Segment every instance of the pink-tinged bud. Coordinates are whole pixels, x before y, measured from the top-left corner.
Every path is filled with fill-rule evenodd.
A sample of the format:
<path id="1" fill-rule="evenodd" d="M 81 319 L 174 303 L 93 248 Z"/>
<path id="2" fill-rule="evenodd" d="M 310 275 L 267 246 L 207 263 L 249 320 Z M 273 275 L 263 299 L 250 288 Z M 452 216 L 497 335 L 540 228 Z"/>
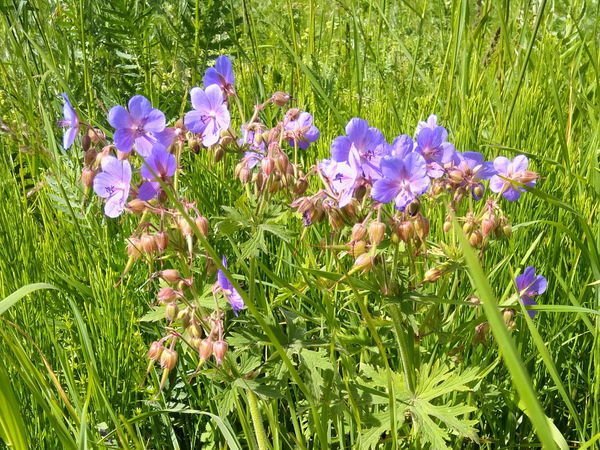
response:
<path id="1" fill-rule="evenodd" d="M 475 327 L 475 334 L 473 339 L 475 343 L 481 343 L 481 344 L 486 342 L 488 333 L 489 331 L 489 323 L 487 322 L 482 322 Z"/>
<path id="2" fill-rule="evenodd" d="M 163 231 L 158 231 L 154 236 L 156 246 L 159 252 L 161 252 L 165 251 L 168 247 L 169 242 L 169 238 L 167 233 Z"/>
<path id="3" fill-rule="evenodd" d="M 443 276 L 445 272 L 442 268 L 438 267 L 435 267 L 430 269 L 425 273 L 424 277 L 423 282 L 429 282 L 431 283 L 436 281 Z"/>
<path id="4" fill-rule="evenodd" d="M 164 348 L 161 341 L 154 341 L 149 348 L 149 350 L 147 356 L 149 360 L 155 361 L 159 359 L 161 355 Z"/>
<path id="5" fill-rule="evenodd" d="M 415 233 L 415 227 L 411 221 L 403 221 L 398 224 L 396 228 L 396 232 L 398 236 L 402 241 L 406 242 L 410 241 L 413 237 Z"/>
<path id="6" fill-rule="evenodd" d="M 122 161 L 128 159 L 130 155 L 130 153 L 126 153 L 119 150 L 116 151 L 118 160 Z"/>
<path id="7" fill-rule="evenodd" d="M 178 314 L 179 310 L 178 306 L 176 302 L 170 302 L 166 305 L 165 312 L 165 317 L 169 322 L 173 322 L 176 318 Z"/>
<path id="8" fill-rule="evenodd" d="M 497 221 L 492 217 L 487 217 L 483 219 L 481 226 L 481 230 L 484 236 L 488 235 L 494 231 L 497 225 Z"/>
<path id="9" fill-rule="evenodd" d="M 178 356 L 176 351 L 168 348 L 164 348 L 160 358 L 160 362 L 161 368 L 171 371 L 176 365 Z"/>
<path id="10" fill-rule="evenodd" d="M 368 231 L 369 239 L 372 245 L 377 245 L 382 242 L 385 236 L 386 227 L 384 223 L 379 221 L 375 221 L 369 224 Z"/>
<path id="11" fill-rule="evenodd" d="M 356 241 L 351 243 L 350 246 L 351 253 L 354 258 L 356 258 L 361 255 L 365 253 L 367 250 L 366 242 L 363 240 L 359 240 L 361 241 Z"/>
<path id="12" fill-rule="evenodd" d="M 275 159 L 275 165 L 278 170 L 283 174 L 287 173 L 287 171 L 289 163 L 289 158 L 284 153 L 280 152 L 278 156 Z"/>
<path id="13" fill-rule="evenodd" d="M 89 188 L 93 186 L 93 182 L 96 174 L 94 170 L 88 167 L 87 167 L 83 169 L 81 176 L 81 180 L 83 185 Z"/>
<path id="14" fill-rule="evenodd" d="M 154 239 L 154 236 L 146 233 L 141 236 L 140 241 L 140 247 L 143 252 L 147 254 L 151 254 L 155 252 L 157 250 L 156 245 L 156 243 Z"/>
<path id="15" fill-rule="evenodd" d="M 159 271 L 159 276 L 164 280 L 168 282 L 173 284 L 180 280 L 181 278 L 179 271 L 175 269 L 167 269 L 160 272 Z"/>
<path id="16" fill-rule="evenodd" d="M 353 266 L 354 268 L 361 269 L 366 272 L 372 268 L 374 264 L 374 260 L 373 256 L 367 253 L 362 253 L 364 254 L 359 255 L 356 259 Z"/>
<path id="17" fill-rule="evenodd" d="M 105 135 L 103 131 L 97 128 L 90 128 L 87 133 L 92 143 L 97 143 L 102 142 L 106 140 Z"/>
<path id="18" fill-rule="evenodd" d="M 469 237 L 469 241 L 472 247 L 479 247 L 482 243 L 483 242 L 483 238 L 482 234 L 480 230 L 474 230 Z"/>
<path id="19" fill-rule="evenodd" d="M 262 171 L 266 176 L 270 175 L 274 167 L 274 159 L 269 156 L 266 157 L 261 160 L 261 167 Z"/>
<path id="20" fill-rule="evenodd" d="M 223 340 L 219 340 L 213 343 L 213 354 L 215 358 L 216 362 L 216 364 L 220 366 L 221 365 L 226 353 L 228 349 L 228 343 Z"/>
<path id="21" fill-rule="evenodd" d="M 273 94 L 271 98 L 272 101 L 276 106 L 281 107 L 285 106 L 290 100 L 290 95 L 286 93 L 278 91 Z"/>
<path id="22" fill-rule="evenodd" d="M 91 166 L 96 160 L 98 153 L 95 149 L 91 148 L 85 152 L 84 159 L 84 164 L 87 166 Z"/>
<path id="23" fill-rule="evenodd" d="M 415 226 L 415 231 L 418 237 L 422 240 L 424 240 L 428 235 L 430 230 L 430 226 L 429 221 L 428 219 L 421 215 L 419 215 L 415 221 L 414 228 Z"/>
<path id="24" fill-rule="evenodd" d="M 104 147 L 100 153 L 99 152 L 96 158 L 96 164 L 97 166 L 101 166 L 102 159 L 106 156 L 109 156 L 112 148 L 114 148 L 110 145 L 108 145 Z"/>
<path id="25" fill-rule="evenodd" d="M 285 117 L 285 121 L 291 121 L 296 120 L 300 113 L 300 110 L 297 108 L 291 108 L 286 112 Z"/>
<path id="26" fill-rule="evenodd" d="M 140 214 L 144 212 L 146 208 L 146 202 L 136 198 L 128 202 L 128 207 L 131 212 L 135 214 Z"/>
<path id="27" fill-rule="evenodd" d="M 139 239 L 135 237 L 130 237 L 127 243 L 127 252 L 128 256 L 133 258 L 136 259 L 140 257 L 142 253 L 141 254 L 140 243 L 140 239 Z"/>
<path id="28" fill-rule="evenodd" d="M 431 190 L 431 191 L 434 196 L 436 196 L 447 190 L 446 185 L 440 182 L 435 182 L 437 183 L 433 183 Z"/>
<path id="29" fill-rule="evenodd" d="M 443 230 L 445 234 L 449 233 L 452 227 L 452 226 L 451 222 L 447 221 L 446 220 L 443 224 Z"/>
<path id="30" fill-rule="evenodd" d="M 469 299 L 469 301 L 472 305 L 476 307 L 480 305 L 481 305 L 481 300 L 476 296 L 471 296 Z"/>
<path id="31" fill-rule="evenodd" d="M 240 181 L 243 183 L 248 183 L 252 178 L 252 174 L 251 170 L 244 166 L 240 171 L 239 176 Z"/>
<path id="32" fill-rule="evenodd" d="M 244 161 L 240 162 L 235 166 L 234 173 L 235 178 L 239 178 L 241 170 L 245 167 L 246 167 L 245 163 L 243 162 Z"/>
<path id="33" fill-rule="evenodd" d="M 213 342 L 211 338 L 207 337 L 201 341 L 199 348 L 199 356 L 201 361 L 205 361 L 210 358 L 213 352 Z"/>
<path id="34" fill-rule="evenodd" d="M 188 342 L 189 342 L 190 346 L 196 350 L 197 351 L 199 351 L 201 346 L 202 339 L 195 337 L 191 337 Z"/>
<path id="35" fill-rule="evenodd" d="M 356 223 L 353 227 L 352 229 L 351 238 L 352 241 L 359 241 L 365 238 L 365 237 L 367 233 L 367 229 L 364 224 L 360 223 Z"/>
<path id="36" fill-rule="evenodd" d="M 215 150 L 214 155 L 214 162 L 216 163 L 220 162 L 223 158 L 225 154 L 224 149 L 220 146 Z M 232 142 L 232 138 L 229 136 L 222 138 L 221 145 L 226 145 Z"/>
<path id="37" fill-rule="evenodd" d="M 176 292 L 173 288 L 167 287 L 163 287 L 158 291 L 157 296 L 157 300 L 161 303 L 165 303 L 170 302 L 176 299 L 177 299 L 178 295 L 177 290 Z"/>
<path id="38" fill-rule="evenodd" d="M 178 227 L 182 234 L 183 235 L 187 237 L 187 236 L 191 236 L 193 233 L 193 231 L 190 225 L 187 220 L 182 217 L 178 219 L 177 224 Z"/>
<path id="39" fill-rule="evenodd" d="M 527 184 L 532 182 L 538 179 L 540 175 L 532 171 L 526 170 L 519 173 L 514 176 L 515 181 L 516 181 L 523 184 Z"/>
<path id="40" fill-rule="evenodd" d="M 273 128 L 267 133 L 267 141 L 270 145 L 270 143 L 275 143 L 279 140 L 279 136 L 281 133 L 281 127 L 277 126 Z"/>
<path id="41" fill-rule="evenodd" d="M 200 216 L 195 218 L 195 222 L 201 234 L 206 237 L 209 233 L 209 223 L 205 216 Z"/>

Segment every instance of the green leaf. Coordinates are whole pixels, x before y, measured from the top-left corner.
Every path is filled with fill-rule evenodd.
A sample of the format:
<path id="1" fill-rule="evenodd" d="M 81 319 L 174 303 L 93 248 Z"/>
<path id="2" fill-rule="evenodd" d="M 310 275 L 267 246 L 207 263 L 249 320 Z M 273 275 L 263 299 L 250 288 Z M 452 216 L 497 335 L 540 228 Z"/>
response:
<path id="1" fill-rule="evenodd" d="M 42 289 L 57 289 L 53 285 L 45 283 L 34 283 L 22 287 L 1 301 L 0 302 L 0 316 L 5 312 L 17 302 L 22 298 L 34 291 Z"/>
<path id="2" fill-rule="evenodd" d="M 0 406 L 0 429 L 1 433 L 0 437 L 6 442 L 8 446 L 17 450 L 28 450 L 28 445 L 27 435 L 24 422 L 20 412 L 19 404 L 11 387 L 10 380 L 2 364 L 0 367 Z"/>

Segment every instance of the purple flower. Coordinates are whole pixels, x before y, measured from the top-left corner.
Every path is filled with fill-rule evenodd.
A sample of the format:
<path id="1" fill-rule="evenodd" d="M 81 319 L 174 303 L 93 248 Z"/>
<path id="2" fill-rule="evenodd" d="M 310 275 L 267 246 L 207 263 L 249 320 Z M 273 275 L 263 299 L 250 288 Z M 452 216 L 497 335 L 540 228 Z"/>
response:
<path id="1" fill-rule="evenodd" d="M 453 159 L 454 166 L 450 171 L 450 177 L 452 181 L 460 180 L 460 184 L 464 185 L 467 188 L 471 189 L 473 195 L 476 200 L 480 200 L 481 196 L 476 194 L 475 187 L 480 186 L 483 188 L 483 184 L 479 180 L 489 179 L 497 173 L 492 162 L 484 161 L 484 156 L 478 152 L 455 152 Z"/>
<path id="2" fill-rule="evenodd" d="M 418 135 L 423 128 L 427 128 L 434 129 L 438 126 L 437 121 L 438 120 L 437 115 L 433 114 L 431 114 L 426 121 L 419 121 L 415 131 L 415 135 Z"/>
<path id="3" fill-rule="evenodd" d="M 448 134 L 445 128 L 440 126 L 435 125 L 438 120 L 433 121 L 430 116 L 428 123 L 419 130 L 416 139 L 416 146 L 415 151 L 421 154 L 427 163 L 428 175 L 432 178 L 440 178 L 444 173 L 444 165 L 451 162 L 455 149 L 453 145 L 446 141 Z"/>
<path id="4" fill-rule="evenodd" d="M 257 144 L 255 140 L 257 133 L 254 128 L 250 128 L 247 123 L 242 126 L 242 138 L 238 140 L 239 146 L 248 145 L 251 150 L 245 151 L 243 160 L 244 160 L 248 169 L 253 169 L 266 155 L 265 144 L 262 140 Z"/>
<path id="5" fill-rule="evenodd" d="M 153 147 L 151 155 L 145 159 L 140 171 L 142 178 L 148 180 L 139 187 L 138 196 L 140 200 L 148 201 L 157 196 L 160 191 L 161 187 L 158 180 L 166 181 L 173 176 L 176 170 L 176 159 L 174 155 L 170 153 L 163 147 L 159 144 Z M 155 177 L 152 172 L 157 175 Z"/>
<path id="6" fill-rule="evenodd" d="M 497 174 L 491 177 L 489 185 L 491 190 L 496 193 L 501 193 L 509 201 L 514 201 L 518 200 L 521 194 L 525 189 L 514 184 L 510 180 L 529 186 L 534 186 L 538 175 L 535 173 L 527 170 L 528 164 L 528 160 L 526 156 L 522 155 L 518 155 L 512 161 L 505 157 L 500 156 L 495 159 L 493 163 Z M 508 180 L 501 178 L 501 176 L 508 179 Z"/>
<path id="7" fill-rule="evenodd" d="M 193 110 L 186 113 L 184 120 L 185 126 L 192 132 L 201 134 L 203 146 L 208 147 L 218 142 L 222 130 L 228 129 L 230 122 L 230 115 L 219 86 L 214 84 L 209 86 L 204 90 L 195 86 L 190 93 Z"/>
<path id="8" fill-rule="evenodd" d="M 403 211 L 408 204 L 426 191 L 430 183 L 430 179 L 427 174 L 427 166 L 424 158 L 418 153 L 413 152 L 408 154 L 404 159 L 396 156 L 385 158 L 381 161 L 381 168 L 383 177 L 374 183 L 372 191 L 372 197 L 377 201 L 381 203 L 387 203 L 394 200 L 396 209 Z"/>
<path id="9" fill-rule="evenodd" d="M 141 156 L 146 157 L 150 156 L 152 148 L 159 138 L 164 139 L 168 137 L 161 134 L 165 129 L 165 116 L 160 110 L 153 108 L 149 100 L 145 97 L 141 95 L 136 95 L 128 101 L 129 111 L 120 105 L 115 106 L 109 111 L 108 120 L 111 126 L 115 128 L 114 139 L 115 146 L 122 152 L 129 153 L 134 145 L 136 150 Z M 170 143 L 167 145 L 160 141 L 166 148 Z"/>
<path id="10" fill-rule="evenodd" d="M 65 102 L 63 106 L 63 115 L 64 119 L 59 121 L 58 124 L 59 126 L 68 128 L 64 131 L 63 141 L 63 146 L 66 150 L 72 145 L 76 137 L 79 130 L 79 120 L 78 116 L 69 99 L 66 93 L 61 93 L 62 96 Z"/>
<path id="11" fill-rule="evenodd" d="M 380 166 L 380 162 L 382 158 L 390 154 L 390 149 L 382 133 L 377 129 L 369 126 L 368 122 L 362 119 L 357 118 L 353 118 L 348 123 L 345 130 L 347 136 L 340 136 L 334 139 L 331 146 L 332 160 L 339 162 L 349 162 L 352 156 L 357 162 L 363 175 L 367 180 L 372 181 L 381 176 Z"/>
<path id="12" fill-rule="evenodd" d="M 285 129 L 288 133 L 288 138 L 287 140 L 290 146 L 294 147 L 296 145 L 303 150 L 307 149 L 310 143 L 314 142 L 319 138 L 320 134 L 319 130 L 313 124 L 313 116 L 307 112 L 301 112 L 295 120 L 290 121 L 285 124 Z"/>
<path id="13" fill-rule="evenodd" d="M 391 146 L 391 156 L 397 156 L 401 158 L 405 158 L 408 154 L 414 151 L 415 144 L 413 140 L 410 136 L 404 134 L 396 137 Z"/>
<path id="14" fill-rule="evenodd" d="M 240 310 L 244 309 L 245 307 L 244 301 L 238 292 L 233 286 L 229 279 L 225 275 L 222 270 L 218 270 L 217 277 L 217 285 L 220 289 L 226 298 L 229 302 L 235 315 L 237 316 Z M 222 256 L 222 263 L 225 268 L 229 267 L 228 266 L 225 256 Z"/>
<path id="15" fill-rule="evenodd" d="M 331 160 L 324 160 L 319 163 L 319 168 L 325 180 L 335 195 L 338 195 L 338 206 L 341 208 L 349 204 L 359 183 L 360 175 L 360 171 L 354 158 L 351 158 L 350 162 L 339 162 Z"/>
<path id="16" fill-rule="evenodd" d="M 547 287 L 547 282 L 546 278 L 540 275 L 536 275 L 534 266 L 530 266 L 525 269 L 524 273 L 517 276 L 515 281 L 518 289 L 520 298 L 524 305 L 528 306 L 537 305 L 537 304 L 532 297 L 539 295 L 545 292 Z M 527 312 L 531 318 L 535 317 L 538 311 L 532 310 Z"/>
<path id="17" fill-rule="evenodd" d="M 102 172 L 98 174 L 94 177 L 93 187 L 95 192 L 99 197 L 107 199 L 105 205 L 105 214 L 109 217 L 114 218 L 120 216 L 125 208 L 125 204 L 129 195 L 132 172 L 130 164 L 127 160 L 120 160 L 113 156 L 109 156 L 102 157 Z"/>
<path id="18" fill-rule="evenodd" d="M 225 95 L 234 95 L 234 78 L 231 61 L 226 55 L 220 55 L 215 62 L 215 67 L 207 69 L 203 78 L 203 82 L 205 89 L 212 85 L 218 85 Z"/>

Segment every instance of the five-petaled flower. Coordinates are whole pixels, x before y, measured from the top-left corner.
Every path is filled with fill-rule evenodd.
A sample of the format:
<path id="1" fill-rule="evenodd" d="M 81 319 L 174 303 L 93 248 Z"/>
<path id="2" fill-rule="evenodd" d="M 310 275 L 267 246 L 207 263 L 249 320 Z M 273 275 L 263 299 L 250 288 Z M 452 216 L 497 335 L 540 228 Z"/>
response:
<path id="1" fill-rule="evenodd" d="M 358 186 L 360 178 L 360 171 L 357 163 L 352 155 L 349 162 L 339 162 L 331 160 L 324 160 L 320 162 L 318 166 L 325 180 L 333 192 L 337 197 L 339 207 L 341 208 L 349 204 L 354 195 L 354 192 Z"/>
<path id="2" fill-rule="evenodd" d="M 114 218 L 120 216 L 124 210 L 127 199 L 129 195 L 132 172 L 130 164 L 127 160 L 120 160 L 113 156 L 109 155 L 102 158 L 102 172 L 96 175 L 94 179 L 93 186 L 95 193 L 100 197 L 106 199 L 105 208 L 105 214 L 109 217 Z"/>
<path id="3" fill-rule="evenodd" d="M 416 138 L 416 144 L 415 151 L 421 154 L 427 163 L 427 173 L 432 178 L 440 178 L 444 173 L 444 165 L 451 162 L 455 149 L 453 145 L 447 141 L 448 134 L 445 128 L 437 125 L 437 117 L 434 121 L 431 115 L 429 119 L 418 131 Z"/>
<path id="4" fill-rule="evenodd" d="M 63 106 L 63 120 L 58 121 L 58 125 L 62 127 L 66 127 L 63 138 L 63 146 L 66 150 L 72 145 L 76 137 L 79 130 L 79 120 L 78 116 L 69 99 L 66 93 L 62 93 L 62 96 L 65 102 Z"/>
<path id="5" fill-rule="evenodd" d="M 517 155 L 512 161 L 507 158 L 502 156 L 495 158 L 493 163 L 497 174 L 490 179 L 490 189 L 496 193 L 501 193 L 509 201 L 516 201 L 525 190 L 524 188 L 515 184 L 512 181 L 531 187 L 535 185 L 538 175 L 534 172 L 527 170 L 528 164 L 528 158 L 524 155 Z"/>
<path id="6" fill-rule="evenodd" d="M 203 82 L 205 89 L 212 85 L 217 85 L 225 95 L 232 95 L 235 93 L 234 86 L 234 78 L 231 60 L 225 55 L 220 55 L 215 62 L 215 66 L 207 69 L 203 78 Z"/>
<path id="7" fill-rule="evenodd" d="M 129 111 L 121 105 L 114 106 L 109 112 L 108 119 L 110 125 L 116 129 L 114 136 L 114 145 L 122 152 L 129 153 L 134 145 L 136 150 L 141 156 L 146 157 L 150 156 L 153 146 L 158 142 L 163 146 L 168 147 L 172 141 L 173 137 L 171 133 L 165 132 L 165 116 L 160 110 L 153 108 L 149 100 L 141 95 L 136 95 L 128 101 Z"/>
<path id="8" fill-rule="evenodd" d="M 320 133 L 317 127 L 313 125 L 313 116 L 307 112 L 301 112 L 296 119 L 290 121 L 285 124 L 285 129 L 287 132 L 287 140 L 290 146 L 294 147 L 296 145 L 303 150 L 307 149 L 310 143 L 314 142 L 319 138 Z"/>
<path id="9" fill-rule="evenodd" d="M 204 90 L 198 87 L 193 87 L 190 93 L 193 110 L 186 113 L 184 120 L 185 126 L 192 132 L 201 134 L 203 146 L 208 147 L 218 142 L 221 131 L 227 130 L 230 124 L 230 115 L 219 86 L 215 84 L 209 86 Z"/>
<path id="10" fill-rule="evenodd" d="M 403 211 L 409 203 L 422 194 L 428 189 L 430 183 L 430 179 L 427 174 L 427 166 L 424 158 L 416 152 L 411 152 L 404 158 L 394 156 L 383 159 L 381 163 L 382 178 L 378 179 L 373 185 L 372 196 L 375 200 L 381 203 L 387 203 L 394 200 L 396 209 Z"/>
<path id="11" fill-rule="evenodd" d="M 483 184 L 479 181 L 488 179 L 495 175 L 496 171 L 492 162 L 486 161 L 481 153 L 468 151 L 466 152 L 455 152 L 453 159 L 453 167 L 449 172 L 449 176 L 451 180 L 458 183 L 471 190 L 473 197 L 477 200 L 482 198 L 477 192 L 476 186 L 481 186 L 481 195 L 484 190 Z"/>
<path id="12" fill-rule="evenodd" d="M 230 304 L 233 311 L 236 316 L 238 315 L 239 311 L 245 308 L 244 302 L 241 296 L 229 280 L 225 275 L 222 270 L 218 270 L 217 277 L 217 281 L 216 285 L 226 298 Z M 228 266 L 225 256 L 222 256 L 222 263 L 225 268 L 229 267 Z"/>
<path id="13" fill-rule="evenodd" d="M 547 287 L 547 281 L 545 277 L 536 274 L 535 268 L 532 266 L 528 266 L 523 273 L 516 277 L 516 285 L 519 292 L 519 296 L 523 304 L 527 306 L 533 306 L 538 304 L 531 298 L 545 292 Z M 532 319 L 537 313 L 534 309 L 527 312 Z"/>
<path id="14" fill-rule="evenodd" d="M 161 189 L 161 186 L 158 180 L 165 182 L 174 175 L 176 168 L 176 157 L 158 144 L 153 147 L 151 155 L 145 159 L 140 170 L 141 177 L 146 180 L 140 187 L 138 192 L 138 196 L 140 200 L 148 201 L 157 196 Z"/>

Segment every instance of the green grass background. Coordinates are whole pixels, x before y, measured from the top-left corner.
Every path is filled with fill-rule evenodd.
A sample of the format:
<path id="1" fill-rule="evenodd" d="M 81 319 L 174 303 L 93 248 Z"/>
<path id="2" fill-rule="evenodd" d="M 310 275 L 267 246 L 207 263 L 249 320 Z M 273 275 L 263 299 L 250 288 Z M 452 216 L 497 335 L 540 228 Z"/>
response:
<path id="1" fill-rule="evenodd" d="M 0 159 L 0 299 L 30 283 L 49 282 L 58 290 L 36 291 L 2 314 L 0 324 L 0 374 L 5 380 L 3 412 L 9 411 L 32 449 L 110 446 L 146 448 L 219 448 L 232 445 L 217 420 L 198 411 L 219 415 L 232 436 L 245 448 L 257 446 L 246 388 L 229 380 L 204 378 L 195 384 L 184 383 L 158 402 L 149 402 L 154 392 L 139 385 L 146 369 L 146 347 L 160 332 L 156 324 L 138 321 L 148 311 L 153 293 L 146 288 L 147 269 L 138 265 L 121 287 L 113 288 L 125 265 L 124 240 L 135 226 L 134 219 L 105 220 L 95 199 L 86 197 L 79 184 L 80 150 L 63 151 L 56 122 L 61 110 L 60 92 L 67 92 L 82 117 L 108 130 L 106 110 L 136 94 L 144 94 L 173 121 L 189 108 L 188 93 L 219 53 L 232 56 L 238 91 L 249 116 L 252 105 L 279 89 L 290 93 L 298 106 L 313 113 L 322 138 L 303 155 L 306 164 L 328 155 L 330 139 L 342 133 L 347 119 L 360 115 L 382 130 L 390 141 L 398 133 L 413 133 L 416 122 L 435 112 L 458 149 L 480 151 L 487 156 L 526 154 L 542 177 L 539 195 L 530 193 L 514 204 L 502 203 L 515 228 L 512 242 L 491 247 L 484 261 L 489 281 L 499 299 L 511 293 L 511 271 L 530 263 L 549 279 L 549 287 L 539 303 L 600 309 L 600 274 L 598 210 L 600 194 L 599 3 L 587 1 L 352 1 L 126 0 L 105 1 L 1 0 L 0 5 Z M 339 385 L 354 382 L 357 362 L 377 363 L 375 344 L 357 317 L 358 304 L 314 287 L 301 299 L 277 284 L 265 268 L 296 289 L 318 277 L 296 268 L 342 271 L 336 261 L 315 249 L 296 255 L 293 247 L 270 236 L 257 264 L 250 258 L 239 268 L 263 312 L 292 355 L 291 331 L 275 324 L 293 316 L 313 348 L 326 348 L 329 363 L 339 368 Z M 600 346 L 597 315 L 558 310 L 540 313 L 534 322 L 571 402 L 571 412 L 551 374 L 551 364 L 541 356 L 523 319 L 512 336 L 543 410 L 574 448 L 600 434 Z M 499 362 L 463 400 L 473 407 L 483 448 L 530 448 L 540 441 L 519 405 L 519 397 L 506 368 Z M 428 335 L 420 343 L 421 361 L 451 360 L 458 367 L 488 367 L 499 358 L 494 345 L 471 346 L 472 329 L 482 315 L 465 306 L 434 304 L 419 309 L 419 322 Z M 281 392 L 280 396 L 258 391 L 263 422 L 273 449 L 324 446 L 300 389 L 285 376 L 263 371 L 271 377 L 260 386 Z M 187 155 L 182 187 L 214 224 L 241 196 L 244 188 L 231 180 L 236 157 L 228 155 L 223 166 L 212 167 L 209 155 Z M 354 447 L 367 424 L 359 422 L 360 408 L 348 401 L 341 412 L 334 411 L 335 398 L 325 399 L 317 417 L 328 427 L 327 444 L 337 448 Z M 244 341 L 244 329 L 257 329 L 248 313 L 231 326 L 239 364 L 251 367 L 261 354 L 274 365 L 278 357 L 266 337 L 260 349 Z M 463 302 L 472 291 L 465 271 L 435 287 L 437 296 Z M 393 370 L 402 371 L 393 336 L 383 331 Z M 442 239 L 443 210 L 431 212 L 432 240 Z M 286 216 L 288 232 L 297 240 L 302 228 L 297 217 Z M 236 253 L 224 232 L 213 240 L 222 252 Z M 419 441 L 401 438 L 400 446 L 419 448 Z M 455 448 L 476 445 L 454 438 L 449 444 Z M 276 110 L 269 110 L 264 120 L 275 121 Z M 384 313 L 374 304 L 369 306 L 376 317 Z M 234 234 L 242 240 L 253 228 Z M 339 336 L 358 339 L 346 345 Z M 104 430 L 113 434 L 98 444 Z"/>

